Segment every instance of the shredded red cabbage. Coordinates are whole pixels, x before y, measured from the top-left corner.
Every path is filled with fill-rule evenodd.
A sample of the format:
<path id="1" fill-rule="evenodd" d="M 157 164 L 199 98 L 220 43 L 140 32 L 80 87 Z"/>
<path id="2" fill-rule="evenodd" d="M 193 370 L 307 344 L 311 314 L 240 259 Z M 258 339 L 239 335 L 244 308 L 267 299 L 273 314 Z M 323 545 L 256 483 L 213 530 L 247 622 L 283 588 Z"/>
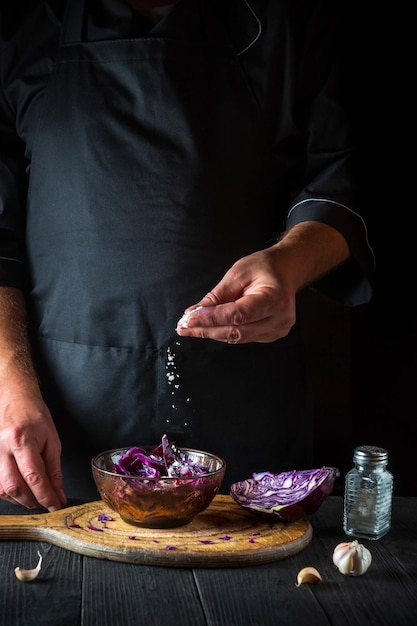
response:
<path id="1" fill-rule="evenodd" d="M 173 442 L 169 441 L 166 435 L 163 435 L 161 443 L 150 451 L 144 449 L 136 446 L 132 447 L 122 454 L 118 461 L 113 466 L 113 471 L 119 474 L 149 478 L 201 476 L 209 472 L 208 467 L 200 464 L 190 458 L 186 458 L 185 454 L 176 448 Z"/>
<path id="2" fill-rule="evenodd" d="M 333 490 L 335 478 L 339 475 L 339 469 L 332 467 L 323 467 L 318 469 L 283 472 L 279 474 L 268 472 L 253 473 L 252 478 L 232 484 L 230 490 L 230 494 L 235 501 L 245 508 L 266 517 L 278 517 L 287 521 L 295 521 L 313 513 L 317 510 L 324 500 Z"/>
<path id="3" fill-rule="evenodd" d="M 93 525 L 89 523 L 87 523 L 87 528 L 90 530 L 101 532 L 105 532 L 103 530 L 103 528 L 98 528 Z"/>

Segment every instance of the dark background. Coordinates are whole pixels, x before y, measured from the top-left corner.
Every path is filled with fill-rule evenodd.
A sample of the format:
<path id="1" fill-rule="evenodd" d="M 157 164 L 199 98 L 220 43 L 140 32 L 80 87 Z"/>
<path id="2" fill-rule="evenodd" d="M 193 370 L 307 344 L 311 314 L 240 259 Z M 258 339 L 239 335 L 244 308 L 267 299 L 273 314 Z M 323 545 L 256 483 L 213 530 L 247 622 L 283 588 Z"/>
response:
<path id="1" fill-rule="evenodd" d="M 371 305 L 348 311 L 313 294 L 303 294 L 301 316 L 305 337 L 315 400 L 315 466 L 328 465 L 338 467 L 341 472 L 341 481 L 352 466 L 353 447 L 364 444 L 383 446 L 389 453 L 389 470 L 394 474 L 394 495 L 417 496 L 417 488 L 415 467 L 417 458 L 417 427 L 415 415 L 415 394 L 417 374 L 416 336 L 411 303 L 406 301 L 397 286 L 392 286 L 392 303 L 389 293 L 376 295 Z M 401 266 L 401 261 L 398 255 L 394 260 Z M 390 263 L 390 271 L 394 271 L 395 263 Z"/>
<path id="2" fill-rule="evenodd" d="M 347 63 L 351 83 L 349 95 L 359 151 L 359 178 L 363 214 L 368 225 L 369 239 L 376 255 L 376 277 L 374 298 L 370 304 L 349 310 L 324 300 L 312 293 L 303 294 L 302 316 L 315 394 L 316 424 L 316 464 L 337 465 L 343 474 L 352 466 L 353 446 L 363 444 L 378 445 L 386 448 L 389 454 L 389 469 L 394 474 L 394 494 L 417 496 L 416 464 L 417 458 L 417 427 L 415 393 L 417 389 L 417 376 L 414 256 L 417 246 L 413 216 L 415 212 L 414 183 L 417 177 L 413 170 L 415 161 L 411 89 L 412 83 L 410 40 L 404 27 L 411 16 L 404 15 L 403 8 L 382 15 L 357 10 L 353 2 L 348 35 Z"/>

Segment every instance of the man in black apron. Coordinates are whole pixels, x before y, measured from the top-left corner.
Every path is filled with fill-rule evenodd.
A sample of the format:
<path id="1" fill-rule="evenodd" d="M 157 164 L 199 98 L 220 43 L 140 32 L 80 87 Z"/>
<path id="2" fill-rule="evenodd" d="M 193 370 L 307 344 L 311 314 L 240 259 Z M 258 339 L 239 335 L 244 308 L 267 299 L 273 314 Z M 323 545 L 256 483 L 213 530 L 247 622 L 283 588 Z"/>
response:
<path id="1" fill-rule="evenodd" d="M 35 0 L 17 15 L 10 1 L 3 10 L 1 65 L 0 331 L 0 497 L 32 507 L 40 504 L 51 511 L 64 505 L 67 497 L 97 497 L 90 470 L 90 457 L 107 448 L 158 443 L 164 433 L 178 445 L 210 450 L 226 458 L 227 472 L 223 488 L 260 470 L 279 471 L 312 467 L 312 408 L 296 311 L 296 293 L 313 283 L 350 307 L 370 300 L 373 257 L 355 199 L 347 126 L 337 99 L 337 25 L 331 2 L 316 0 L 179 0 L 175 2 L 130 0 Z"/>

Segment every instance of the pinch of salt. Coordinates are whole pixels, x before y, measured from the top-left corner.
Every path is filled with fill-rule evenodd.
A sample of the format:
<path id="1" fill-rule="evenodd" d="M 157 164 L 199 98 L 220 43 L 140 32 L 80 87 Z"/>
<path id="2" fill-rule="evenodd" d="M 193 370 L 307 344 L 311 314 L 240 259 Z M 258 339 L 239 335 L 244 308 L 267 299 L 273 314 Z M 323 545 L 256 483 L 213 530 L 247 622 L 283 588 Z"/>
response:
<path id="1" fill-rule="evenodd" d="M 195 312 L 203 308 L 202 306 L 199 306 L 185 313 L 184 314 L 181 318 L 178 323 L 178 326 L 182 328 L 187 328 L 188 326 L 189 317 Z"/>

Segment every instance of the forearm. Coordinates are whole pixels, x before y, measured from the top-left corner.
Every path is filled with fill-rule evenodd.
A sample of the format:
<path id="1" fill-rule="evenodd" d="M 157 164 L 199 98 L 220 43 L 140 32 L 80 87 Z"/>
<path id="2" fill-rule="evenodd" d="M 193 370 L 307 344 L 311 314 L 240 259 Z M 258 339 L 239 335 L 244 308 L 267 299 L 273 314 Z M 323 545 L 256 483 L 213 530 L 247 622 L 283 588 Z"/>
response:
<path id="1" fill-rule="evenodd" d="M 284 272 L 280 270 L 280 276 L 285 276 L 285 280 L 295 293 L 315 282 L 346 262 L 350 257 L 350 252 L 348 244 L 342 234 L 334 228 L 326 224 L 314 221 L 305 221 L 297 224 L 284 233 L 279 240 L 270 250 Z"/>
<path id="2" fill-rule="evenodd" d="M 24 295 L 21 290 L 9 287 L 0 287 L 0 385 L 7 381 L 8 385 L 16 381 L 38 388 L 37 376 L 33 365 L 27 331 L 26 308 Z"/>

